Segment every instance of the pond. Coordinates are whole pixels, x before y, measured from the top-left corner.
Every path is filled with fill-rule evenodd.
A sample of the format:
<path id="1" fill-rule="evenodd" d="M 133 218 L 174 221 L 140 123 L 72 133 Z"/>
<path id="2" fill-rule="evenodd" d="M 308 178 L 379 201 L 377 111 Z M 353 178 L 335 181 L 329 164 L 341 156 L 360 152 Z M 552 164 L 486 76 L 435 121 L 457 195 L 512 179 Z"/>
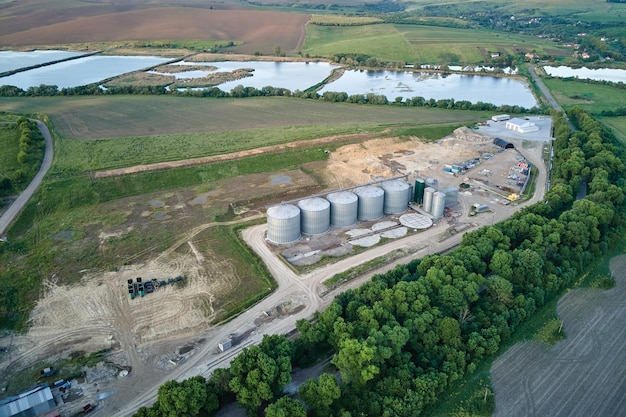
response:
<path id="1" fill-rule="evenodd" d="M 81 86 L 98 82 L 121 74 L 151 67 L 169 61 L 167 58 L 148 56 L 109 56 L 94 55 L 80 58 L 22 72 L 0 78 L 0 85 L 12 85 L 25 90 L 42 84 L 49 85 L 55 85 L 59 88 L 67 88 Z"/>
<path id="2" fill-rule="evenodd" d="M 398 97 L 405 99 L 421 96 L 428 100 L 432 98 L 436 100 L 453 98 L 457 101 L 465 100 L 475 103 L 479 101 L 496 105 L 517 105 L 527 108 L 536 106 L 537 102 L 527 83 L 521 79 L 478 75 L 454 74 L 444 74 L 431 72 L 385 71 L 348 70 L 340 79 L 326 85 L 320 92 L 345 92 L 349 95 L 366 94 L 371 93 L 385 96 L 391 101 Z"/>
<path id="3" fill-rule="evenodd" d="M 36 50 L 34 51 L 25 52 L 11 51 L 0 51 L 0 73 L 16 70 L 21 68 L 25 68 L 43 64 L 45 63 L 57 61 L 80 56 L 85 53 L 77 52 L 50 50 Z"/>
<path id="4" fill-rule="evenodd" d="M 303 91 L 321 82 L 330 75 L 332 70 L 337 67 L 325 62 L 275 62 L 255 61 L 239 62 L 235 61 L 213 62 L 192 62 L 182 61 L 172 65 L 192 65 L 217 67 L 215 71 L 203 70 L 187 71 L 176 73 L 169 73 L 165 75 L 173 75 L 178 78 L 201 78 L 211 73 L 218 72 L 232 72 L 239 69 L 246 68 L 253 69 L 252 77 L 226 82 L 218 85 L 219 89 L 228 92 L 239 85 L 261 89 L 268 86 L 288 89 L 292 91 L 298 90 Z"/>
<path id="5" fill-rule="evenodd" d="M 592 69 L 585 67 L 577 68 L 573 68 L 566 66 L 560 66 L 556 67 L 550 66 L 544 66 L 543 68 L 547 74 L 554 77 L 565 78 L 574 77 L 582 79 L 588 79 L 600 81 L 618 82 L 622 82 L 626 83 L 626 70 L 622 69 L 604 68 Z"/>

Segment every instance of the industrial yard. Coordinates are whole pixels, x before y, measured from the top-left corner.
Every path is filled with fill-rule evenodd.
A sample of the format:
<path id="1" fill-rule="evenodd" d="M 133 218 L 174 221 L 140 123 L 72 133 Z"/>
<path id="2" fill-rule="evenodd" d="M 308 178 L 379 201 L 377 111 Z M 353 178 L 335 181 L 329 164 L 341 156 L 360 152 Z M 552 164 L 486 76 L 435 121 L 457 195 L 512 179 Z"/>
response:
<path id="1" fill-rule="evenodd" d="M 540 165 L 544 142 L 510 139 L 515 149 L 503 149 L 493 144 L 493 137 L 462 127 L 454 135 L 429 144 L 416 137 L 372 139 L 338 148 L 325 163 L 308 163 L 306 172 L 315 172 L 316 178 L 300 170 L 250 175 L 214 183 L 211 190 L 192 188 L 131 198 L 104 206 L 110 212 L 124 211 L 124 222 L 98 231 L 95 237 L 105 252 L 112 239 L 121 239 L 137 231 L 145 233 L 154 228 L 171 233 L 173 237 L 137 258 L 124 259 L 125 266 L 110 271 L 86 270 L 80 283 L 74 286 L 57 285 L 54 279 L 46 283 L 46 293 L 32 313 L 29 333 L 2 342 L 11 349 L 10 368 L 59 358 L 72 352 L 112 349 L 107 360 L 114 365 L 133 368 L 126 378 L 105 378 L 98 382 L 100 391 L 116 393 L 100 403 L 112 416 L 117 407 L 132 406 L 136 384 L 198 372 L 198 360 L 206 363 L 201 372 L 211 369 L 266 332 L 287 332 L 293 327 L 292 320 L 309 317 L 312 312 L 325 305 L 340 288 L 327 294 L 318 285 L 336 273 L 386 252 L 401 251 L 398 262 L 455 244 L 464 231 L 502 220 L 516 211 L 519 201 L 507 198 L 522 191 L 509 177 L 525 160 Z M 233 222 L 267 215 L 268 222 L 243 231 L 247 244 L 260 255 L 278 281 L 279 290 L 228 324 L 214 328 L 209 322 L 223 309 L 232 292 L 241 292 L 245 284 L 234 260 L 210 250 L 207 241 L 219 239 L 206 215 L 224 205 L 238 212 Z M 446 204 L 433 212 L 434 194 L 447 191 L 457 199 Z M 143 277 L 142 284 L 156 278 L 160 288 L 141 297 L 137 277 Z M 232 339 L 233 347 L 220 355 L 217 342 Z M 416 199 L 416 183 L 425 185 L 421 205 Z M 432 189 L 431 208 L 423 206 L 427 187 Z M 289 208 L 286 214 L 272 213 L 282 204 Z M 169 283 L 169 277 L 185 276 L 182 282 Z M 84 401 L 95 401 L 96 393 L 84 395 Z M 293 220 L 304 211 L 305 222 Z M 276 230 L 269 230 L 273 220 L 278 220 Z M 303 268 L 302 275 L 295 275 L 293 269 Z M 478 213 L 475 205 L 488 207 Z M 358 278 L 346 286 L 358 285 Z M 136 296 L 132 301 L 129 284 Z M 257 230 L 261 232 L 259 240 L 254 237 Z M 327 186 L 320 188 L 319 177 Z"/>

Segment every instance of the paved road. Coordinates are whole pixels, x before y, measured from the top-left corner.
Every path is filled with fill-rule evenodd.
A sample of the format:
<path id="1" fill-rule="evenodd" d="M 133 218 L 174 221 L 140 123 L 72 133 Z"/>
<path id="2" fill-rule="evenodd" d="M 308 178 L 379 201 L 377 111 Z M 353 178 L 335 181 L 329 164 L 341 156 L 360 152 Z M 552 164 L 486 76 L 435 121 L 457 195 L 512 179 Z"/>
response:
<path id="1" fill-rule="evenodd" d="M 244 348 L 260 342 L 264 334 L 284 334 L 294 329 L 297 320 L 310 318 L 315 311 L 321 310 L 333 301 L 334 297 L 348 288 L 355 288 L 376 274 L 383 273 L 399 265 L 435 252 L 442 252 L 459 244 L 464 234 L 460 233 L 440 242 L 438 238 L 447 228 L 446 222 L 441 221 L 438 225 L 420 233 L 408 236 L 364 251 L 356 255 L 325 266 L 303 275 L 298 275 L 273 253 L 265 241 L 266 223 L 243 230 L 242 237 L 246 242 L 262 259 L 278 283 L 278 289 L 266 298 L 226 324 L 210 329 L 204 336 L 209 342 L 198 348 L 197 352 L 184 363 L 157 379 L 148 381 L 133 381 L 133 374 L 111 387 L 117 394 L 101 403 L 97 409 L 108 416 L 125 417 L 130 415 L 142 406 L 148 406 L 156 400 L 158 387 L 170 379 L 182 380 L 197 375 L 209 376 L 214 369 L 228 367 L 233 358 Z M 276 306 L 298 297 L 306 301 L 303 309 L 295 314 L 277 319 L 256 328 L 244 342 L 223 353 L 216 352 L 216 343 L 233 334 L 240 334 L 253 327 L 255 320 L 261 316 L 263 311 L 269 311 Z M 322 282 L 338 273 L 377 257 L 388 254 L 397 250 L 404 250 L 406 255 L 362 276 L 323 296 L 320 295 Z M 540 168 L 534 196 L 522 205 L 530 205 L 542 200 L 545 192 L 546 169 L 539 156 L 518 146 L 518 150 L 533 164 Z M 480 216 L 470 219 L 480 227 L 504 220 L 520 209 L 521 205 L 517 207 L 499 207 L 492 216 Z M 124 399 L 120 393 L 134 387 L 131 398 Z"/>
<path id="2" fill-rule="evenodd" d="M 528 68 L 531 76 L 541 91 L 548 101 L 551 106 L 556 110 L 563 112 L 563 108 L 559 105 L 541 79 L 535 72 L 535 66 L 531 64 Z M 565 115 L 568 125 L 573 132 L 575 129 L 573 125 L 567 117 L 567 115 Z"/>
<path id="3" fill-rule="evenodd" d="M 0 236 L 5 236 L 6 231 L 15 218 L 16 218 L 28 202 L 41 183 L 52 163 L 53 157 L 53 142 L 49 131 L 44 123 L 38 120 L 35 121 L 45 140 L 45 149 L 44 158 L 39 170 L 31 182 L 28 186 L 9 207 L 6 211 L 0 218 Z"/>

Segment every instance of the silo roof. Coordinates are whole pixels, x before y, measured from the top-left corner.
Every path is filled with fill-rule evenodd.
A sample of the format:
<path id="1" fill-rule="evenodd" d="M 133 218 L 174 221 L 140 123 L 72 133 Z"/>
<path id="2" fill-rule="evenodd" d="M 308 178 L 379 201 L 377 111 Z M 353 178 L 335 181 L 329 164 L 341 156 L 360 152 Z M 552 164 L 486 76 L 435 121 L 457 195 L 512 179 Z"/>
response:
<path id="1" fill-rule="evenodd" d="M 319 211 L 326 210 L 330 205 L 329 201 L 323 198 L 317 197 L 312 197 L 298 202 L 298 205 L 301 209 L 309 211 Z"/>
<path id="2" fill-rule="evenodd" d="M 401 190 L 403 191 L 409 188 L 409 184 L 403 181 L 397 180 L 390 180 L 392 181 L 387 181 L 382 184 L 383 189 L 385 190 L 394 191 Z"/>
<path id="3" fill-rule="evenodd" d="M 358 199 L 357 195 L 351 192 L 345 191 L 342 191 L 334 193 L 328 195 L 327 198 L 330 202 L 335 203 L 353 203 L 358 200 Z"/>
<path id="4" fill-rule="evenodd" d="M 381 188 L 376 186 L 370 185 L 368 186 L 363 186 L 355 189 L 354 191 L 358 196 L 365 197 L 371 197 L 384 195 L 384 190 Z"/>
<path id="5" fill-rule="evenodd" d="M 267 211 L 267 215 L 277 219 L 287 219 L 295 217 L 300 214 L 300 209 L 292 204 L 283 204 L 279 205 L 270 207 Z"/>

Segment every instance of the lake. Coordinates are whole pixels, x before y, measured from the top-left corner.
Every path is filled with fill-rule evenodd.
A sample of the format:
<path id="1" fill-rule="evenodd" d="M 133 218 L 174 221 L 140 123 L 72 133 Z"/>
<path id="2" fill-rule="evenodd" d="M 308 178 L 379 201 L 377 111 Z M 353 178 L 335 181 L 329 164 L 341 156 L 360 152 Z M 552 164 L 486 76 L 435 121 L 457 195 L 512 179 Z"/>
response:
<path id="1" fill-rule="evenodd" d="M 169 73 L 164 75 L 173 75 L 179 78 L 201 78 L 212 72 L 231 72 L 238 69 L 249 68 L 254 70 L 252 77 L 226 82 L 216 86 L 222 90 L 228 92 L 239 85 L 261 89 L 267 86 L 278 88 L 285 88 L 291 91 L 299 90 L 303 91 L 319 83 L 329 76 L 334 68 L 339 68 L 326 62 L 277 62 L 255 61 L 239 62 L 235 61 L 213 62 L 191 62 L 181 61 L 172 65 L 197 65 L 218 67 L 215 71 L 200 70 L 194 71 L 187 71 L 173 74 Z"/>
<path id="2" fill-rule="evenodd" d="M 80 56 L 85 53 L 77 52 L 50 50 L 36 50 L 34 51 L 25 52 L 9 51 L 0 51 L 0 73 L 16 70 L 21 68 L 25 68 L 43 64 L 45 63 L 57 61 Z"/>
<path id="3" fill-rule="evenodd" d="M 70 88 L 99 82 L 105 79 L 161 64 L 170 60 L 166 58 L 146 56 L 109 56 L 93 55 L 86 57 L 62 62 L 14 74 L 10 76 L 0 78 L 0 85 L 13 85 L 25 90 L 42 84 L 55 85 L 59 88 Z"/>
<path id="4" fill-rule="evenodd" d="M 497 105 L 517 105 L 527 108 L 536 106 L 537 102 L 527 83 L 520 79 L 478 75 L 454 74 L 445 74 L 429 72 L 383 71 L 347 70 L 340 79 L 326 85 L 320 92 L 345 92 L 350 95 L 373 93 L 379 95 L 384 95 L 392 102 L 397 96 L 405 99 L 420 96 L 426 99 L 432 98 L 436 100 L 453 98 L 457 101 L 465 100 L 475 103 L 480 101 Z"/>
<path id="5" fill-rule="evenodd" d="M 544 66 L 543 68 L 548 75 L 561 78 L 576 77 L 582 79 L 588 79 L 601 81 L 620 82 L 626 83 L 626 70 L 622 69 L 602 68 L 596 69 L 592 69 L 585 67 L 577 68 L 573 68 L 566 66 L 560 66 L 556 67 L 550 66 Z"/>

